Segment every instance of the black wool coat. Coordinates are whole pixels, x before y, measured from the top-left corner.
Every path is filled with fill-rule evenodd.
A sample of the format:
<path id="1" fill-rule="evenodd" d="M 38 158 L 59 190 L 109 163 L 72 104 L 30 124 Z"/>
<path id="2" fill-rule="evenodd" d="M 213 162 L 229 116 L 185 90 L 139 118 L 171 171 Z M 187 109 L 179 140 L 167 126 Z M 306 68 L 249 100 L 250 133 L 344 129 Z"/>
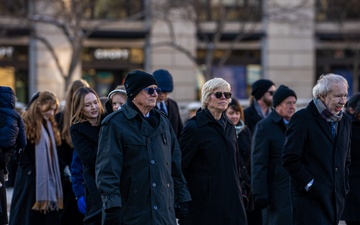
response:
<path id="1" fill-rule="evenodd" d="M 344 211 L 342 216 L 342 220 L 351 221 L 355 221 L 359 222 L 360 220 L 359 206 L 360 200 L 360 120 L 353 120 L 352 123 L 351 149 L 351 163 L 349 168 L 350 170 L 349 181 L 350 189 L 349 193 L 346 198 Z"/>
<path id="2" fill-rule="evenodd" d="M 256 125 L 253 137 L 253 140 L 251 156 L 251 166 L 252 172 L 251 181 L 253 193 L 254 196 L 262 196 L 268 199 L 269 203 L 266 209 L 266 216 L 263 216 L 263 223 L 270 225 L 291 225 L 291 205 L 289 189 L 289 174 L 282 166 L 281 159 L 285 137 L 286 127 L 281 116 L 274 110 L 268 117 L 262 120 Z"/>
<path id="3" fill-rule="evenodd" d="M 337 134 L 335 140 L 332 136 L 331 125 L 325 120 L 321 116 L 312 100 L 307 107 L 296 112 L 292 117 L 288 126 L 282 158 L 282 163 L 285 169 L 289 171 L 291 178 L 291 198 L 295 225 L 305 225 L 312 224 L 331 225 L 338 224 L 344 208 L 346 194 L 349 190 L 348 173 L 349 175 L 350 153 L 351 120 L 345 113 L 338 123 Z M 313 178 L 313 184 L 308 192 L 304 188 Z"/>
<path id="4" fill-rule="evenodd" d="M 168 112 L 168 117 L 172 126 L 173 129 L 177 137 L 179 137 L 182 129 L 183 128 L 183 124 L 181 118 L 179 110 L 178 105 L 175 101 L 169 98 L 167 98 L 165 102 Z"/>
<path id="5" fill-rule="evenodd" d="M 184 171 L 184 175 L 187 181 L 192 199 L 190 203 L 190 214 L 187 225 L 217 225 L 221 224 L 232 225 L 247 224 L 240 184 L 237 159 L 238 155 L 238 148 L 234 126 L 227 118 L 224 114 L 222 119 L 226 121 L 224 125 L 215 120 L 207 109 L 203 110 L 200 109 L 193 118 L 186 123 L 180 136 L 179 142 L 182 152 L 182 167 Z"/>
<path id="6" fill-rule="evenodd" d="M 74 148 L 78 155 L 83 165 L 83 176 L 86 188 L 85 190 L 86 208 L 86 212 L 84 222 L 88 222 L 94 220 L 98 220 L 102 210 L 102 202 L 100 194 L 96 186 L 95 177 L 95 166 L 98 147 L 98 140 L 99 136 L 100 126 L 93 126 L 87 121 L 83 122 L 74 124 L 70 127 L 71 137 L 73 142 Z"/>

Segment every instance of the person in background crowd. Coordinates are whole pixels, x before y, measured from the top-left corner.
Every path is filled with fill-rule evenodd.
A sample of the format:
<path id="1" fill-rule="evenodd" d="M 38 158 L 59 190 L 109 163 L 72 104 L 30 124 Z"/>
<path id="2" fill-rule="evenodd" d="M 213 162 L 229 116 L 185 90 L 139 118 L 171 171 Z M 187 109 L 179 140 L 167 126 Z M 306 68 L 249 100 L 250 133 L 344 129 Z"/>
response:
<path id="1" fill-rule="evenodd" d="M 79 225 L 83 223 L 84 216 L 77 210 L 77 206 L 79 202 L 80 204 L 78 197 L 76 200 L 74 193 L 72 189 L 72 171 L 70 167 L 72 160 L 74 150 L 73 145 L 71 138 L 70 131 L 71 120 L 70 116 L 71 110 L 71 105 L 73 101 L 73 95 L 78 88 L 83 87 L 89 87 L 88 83 L 84 80 L 80 79 L 72 82 L 67 92 L 65 101 L 64 110 L 56 114 L 55 118 L 58 124 L 58 127 L 61 133 L 62 143 L 58 148 L 58 153 L 61 171 L 63 171 L 62 176 L 62 184 L 64 199 L 64 207 L 61 213 L 61 225 Z"/>
<path id="2" fill-rule="evenodd" d="M 352 118 L 352 122 L 351 129 L 352 129 L 351 136 L 351 159 L 349 179 L 350 190 L 348 196 L 346 197 L 344 211 L 342 216 L 342 220 L 345 220 L 347 225 L 360 225 L 360 216 L 359 212 L 360 198 L 360 145 L 360 93 L 357 93 L 350 97 L 350 98 L 346 105 L 346 113 Z"/>
<path id="3" fill-rule="evenodd" d="M 26 143 L 25 129 L 23 120 L 21 116 L 15 109 L 15 96 L 14 92 L 10 87 L 4 86 L 0 86 L 0 119 L 1 117 L 0 126 L 0 225 L 8 224 L 7 205 L 7 197 L 5 187 L 5 182 L 9 174 L 7 167 L 13 154 L 18 152 L 25 147 Z"/>
<path id="4" fill-rule="evenodd" d="M 313 89 L 313 100 L 309 103 L 307 107 L 298 111 L 292 116 L 287 129 L 285 142 L 282 157 L 282 165 L 289 172 L 291 179 L 290 189 L 293 214 L 293 221 L 294 225 L 305 225 L 312 224 L 331 225 L 338 224 L 344 208 L 345 197 L 349 190 L 349 183 L 348 179 L 350 159 L 350 151 L 351 119 L 341 111 L 346 103 L 348 92 L 348 84 L 345 78 L 339 75 L 333 74 L 326 74 L 321 75 Z"/>
<path id="5" fill-rule="evenodd" d="M 192 102 L 187 105 L 188 114 L 188 118 L 185 120 L 187 121 L 192 118 L 192 117 L 196 115 L 197 110 L 201 108 L 201 103 L 199 102 Z"/>
<path id="6" fill-rule="evenodd" d="M 154 70 L 153 75 L 154 77 L 157 82 L 158 86 L 161 90 L 161 91 L 158 96 L 157 102 L 157 106 L 159 110 L 163 112 L 167 115 L 169 119 L 173 129 L 178 138 L 183 127 L 182 121 L 181 119 L 179 110 L 178 105 L 174 100 L 168 97 L 168 94 L 172 92 L 174 87 L 172 75 L 166 70 L 164 69 Z"/>
<path id="7" fill-rule="evenodd" d="M 244 112 L 242 107 L 240 103 L 236 98 L 232 98 L 227 109 L 226 110 L 226 114 L 229 119 L 233 124 L 235 126 L 237 141 L 239 148 L 239 157 L 238 161 L 240 170 L 240 174 L 242 193 L 244 197 L 244 205 L 246 206 L 246 210 L 253 208 L 253 204 L 251 191 L 250 170 L 250 164 L 251 142 L 251 134 L 250 130 L 244 123 Z"/>
<path id="8" fill-rule="evenodd" d="M 126 103 L 127 97 L 125 87 L 122 85 L 120 85 L 118 86 L 108 94 L 107 98 L 107 102 L 105 103 L 106 113 L 109 114 L 119 109 L 120 107 Z"/>
<path id="9" fill-rule="evenodd" d="M 96 165 L 96 176 L 97 186 L 102 196 L 104 216 L 104 225 L 115 225 L 126 224 L 141 225 L 145 224 L 160 225 L 176 225 L 175 211 L 180 218 L 187 216 L 186 202 L 191 200 L 181 169 L 181 154 L 176 136 L 167 117 L 158 111 L 153 109 L 156 105 L 156 100 L 160 91 L 153 76 L 140 70 L 136 70 L 126 74 L 125 85 L 128 97 L 127 102 L 120 110 L 106 117 L 102 124 L 99 143 L 99 148 Z M 180 204 L 180 208 L 174 209 L 175 203 Z"/>
<path id="10" fill-rule="evenodd" d="M 45 225 L 60 225 L 60 211 L 63 207 L 63 197 L 61 181 L 61 175 L 56 145 L 61 145 L 61 137 L 55 120 L 54 115 L 58 108 L 58 101 L 54 94 L 48 91 L 43 91 L 35 93 L 29 103 L 26 111 L 23 115 L 27 140 L 27 146 L 20 152 L 18 169 L 14 187 L 11 205 L 10 225 L 36 225 L 40 224 Z"/>
<path id="11" fill-rule="evenodd" d="M 97 225 L 101 224 L 101 197 L 95 182 L 95 169 L 96 157 L 98 149 L 98 139 L 100 128 L 101 119 L 104 113 L 100 100 L 96 92 L 92 89 L 88 87 L 81 87 L 74 92 L 71 108 L 71 123 L 70 132 L 74 148 L 82 163 L 83 169 L 83 177 L 86 187 L 85 192 L 86 212 L 84 220 L 84 225 Z"/>
<path id="12" fill-rule="evenodd" d="M 297 97 L 295 92 L 291 89 L 284 85 L 280 85 L 273 95 L 273 107 L 275 108 L 268 117 L 258 122 L 255 128 L 253 136 L 253 141 L 251 151 L 251 167 L 252 171 L 251 182 L 255 204 L 256 207 L 265 211 L 264 215 L 262 219 L 263 223 L 269 225 L 292 225 L 291 210 L 291 203 L 289 189 L 290 178 L 288 173 L 282 166 L 281 159 L 285 137 L 286 127 L 296 110 L 296 105 Z"/>
<path id="13" fill-rule="evenodd" d="M 186 225 L 217 225 L 221 224 L 232 225 L 247 224 L 245 211 L 243 203 L 238 164 L 238 156 L 239 152 L 234 125 L 226 117 L 225 112 L 231 100 L 231 92 L 230 84 L 221 78 L 213 78 L 205 83 L 202 88 L 201 109 L 197 111 L 196 116 L 192 117 L 185 125 L 182 131 L 179 139 L 180 147 L 182 151 L 182 166 L 186 180 L 187 180 L 192 200 L 189 205 L 189 214 Z"/>
<path id="14" fill-rule="evenodd" d="M 265 79 L 260 79 L 252 84 L 252 90 L 251 94 L 253 97 L 250 101 L 250 106 L 244 110 L 245 118 L 245 123 L 249 128 L 252 133 L 254 128 L 258 122 L 262 119 L 267 117 L 273 111 L 272 107 L 273 95 L 276 89 L 274 84 L 272 81 Z"/>

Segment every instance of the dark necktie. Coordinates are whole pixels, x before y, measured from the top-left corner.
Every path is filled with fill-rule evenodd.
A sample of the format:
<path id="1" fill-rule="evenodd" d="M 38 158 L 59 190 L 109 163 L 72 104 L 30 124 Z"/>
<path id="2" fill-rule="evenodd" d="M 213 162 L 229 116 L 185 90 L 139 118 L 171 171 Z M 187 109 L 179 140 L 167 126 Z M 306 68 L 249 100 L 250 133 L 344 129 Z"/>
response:
<path id="1" fill-rule="evenodd" d="M 160 102 L 160 110 L 166 114 L 167 114 L 165 109 L 164 102 Z"/>
<path id="2" fill-rule="evenodd" d="M 329 123 L 331 124 L 331 130 L 333 138 L 337 137 L 336 136 L 336 123 L 334 122 Z"/>

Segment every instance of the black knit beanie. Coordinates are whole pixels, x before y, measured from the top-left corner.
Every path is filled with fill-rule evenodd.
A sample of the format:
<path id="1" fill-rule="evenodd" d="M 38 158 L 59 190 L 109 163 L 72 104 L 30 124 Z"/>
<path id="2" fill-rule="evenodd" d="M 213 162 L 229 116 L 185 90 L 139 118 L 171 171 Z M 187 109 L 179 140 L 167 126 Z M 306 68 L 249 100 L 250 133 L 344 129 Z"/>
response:
<path id="1" fill-rule="evenodd" d="M 137 70 L 135 70 L 127 74 L 124 84 L 129 100 L 131 100 L 143 89 L 151 85 L 157 85 L 157 83 L 154 77 L 150 74 L 143 71 Z"/>
<path id="2" fill-rule="evenodd" d="M 360 103 L 360 93 L 355 93 L 357 94 L 352 95 L 349 99 L 346 104 L 346 108 L 350 108 L 355 109 L 358 103 L 359 101 Z"/>
<path id="3" fill-rule="evenodd" d="M 272 81 L 265 79 L 260 79 L 258 80 L 252 84 L 252 90 L 251 94 L 255 97 L 256 100 L 260 99 L 274 83 Z"/>
<path id="4" fill-rule="evenodd" d="M 297 96 L 295 92 L 291 89 L 284 85 L 280 85 L 280 86 L 275 92 L 273 96 L 273 106 L 275 107 L 280 104 L 285 99 L 290 96 L 294 96 L 297 100 Z"/>
<path id="5" fill-rule="evenodd" d="M 158 87 L 162 89 L 160 91 L 169 93 L 173 91 L 173 79 L 171 74 L 167 70 L 163 69 L 160 69 L 153 72 L 153 75 L 156 80 L 158 84 Z"/>

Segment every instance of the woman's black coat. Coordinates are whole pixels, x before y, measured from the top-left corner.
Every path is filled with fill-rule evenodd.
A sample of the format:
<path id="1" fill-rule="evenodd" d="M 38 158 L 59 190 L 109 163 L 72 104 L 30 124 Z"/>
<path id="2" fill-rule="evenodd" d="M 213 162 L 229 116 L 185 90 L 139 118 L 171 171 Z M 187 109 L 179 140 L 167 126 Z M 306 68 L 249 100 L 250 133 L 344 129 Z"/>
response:
<path id="1" fill-rule="evenodd" d="M 72 139 L 75 151 L 77 152 L 82 162 L 84 171 L 83 175 L 86 187 L 85 193 L 86 205 L 86 214 L 83 222 L 88 222 L 94 220 L 92 219 L 98 220 L 102 209 L 102 200 L 99 192 L 96 186 L 95 179 L 95 168 L 96 158 L 98 146 L 98 139 L 100 128 L 100 126 L 92 126 L 87 120 L 86 122 L 78 123 L 72 125 L 70 129 Z"/>
<path id="2" fill-rule="evenodd" d="M 234 125 L 230 122 L 224 114 L 221 120 L 225 121 L 224 125 L 215 120 L 207 109 L 198 111 L 195 117 L 191 118 L 185 125 L 181 134 L 179 141 L 182 152 L 182 165 L 192 198 L 192 202 L 190 202 L 190 214 L 187 225 L 217 225 L 221 224 L 232 225 L 243 225 L 247 224 L 242 197 L 237 160 L 238 154 L 238 149 Z"/>

